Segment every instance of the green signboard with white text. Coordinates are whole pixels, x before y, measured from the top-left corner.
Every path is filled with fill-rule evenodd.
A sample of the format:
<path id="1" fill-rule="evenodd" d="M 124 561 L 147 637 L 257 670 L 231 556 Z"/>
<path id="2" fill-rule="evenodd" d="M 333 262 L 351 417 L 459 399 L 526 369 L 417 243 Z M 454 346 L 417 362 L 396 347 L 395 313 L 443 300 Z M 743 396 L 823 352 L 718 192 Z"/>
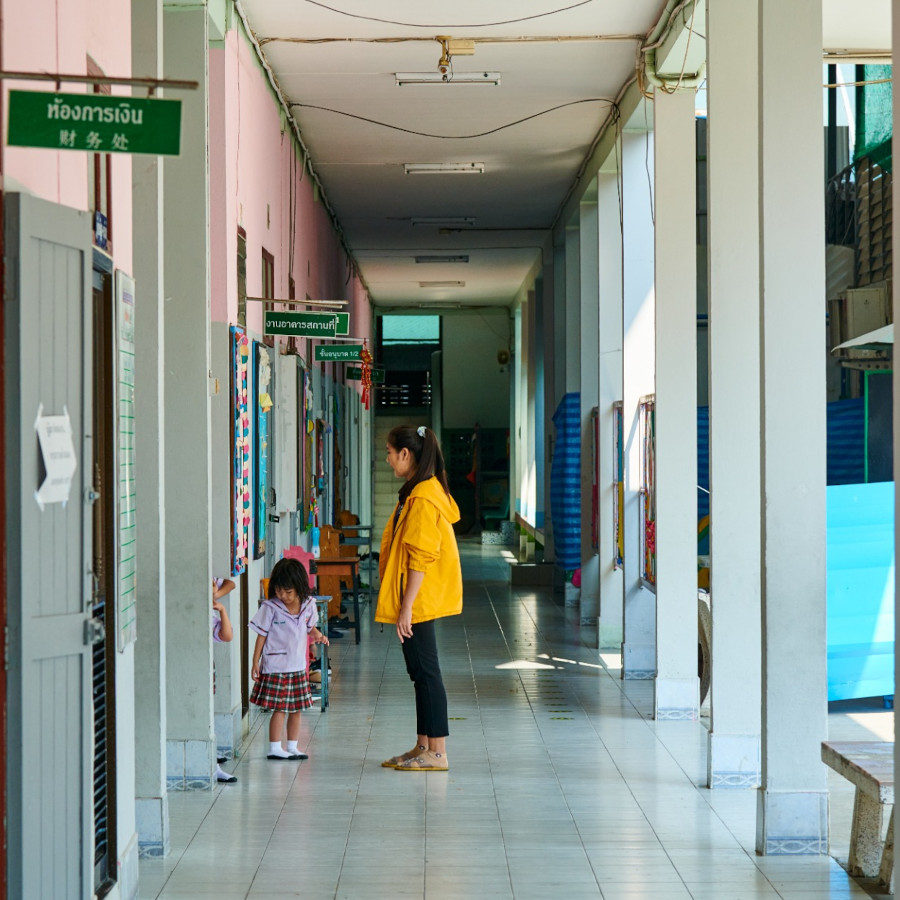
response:
<path id="1" fill-rule="evenodd" d="M 315 347 L 315 361 L 320 362 L 324 361 L 339 362 L 352 362 L 361 360 L 362 345 L 333 346 L 327 345 L 320 345 Z"/>
<path id="2" fill-rule="evenodd" d="M 337 315 L 333 313 L 282 312 L 266 311 L 264 315 L 264 334 L 269 335 L 278 335 L 308 337 L 332 337 L 336 335 L 337 321 Z"/>
<path id="3" fill-rule="evenodd" d="M 151 99 L 83 93 L 77 94 L 11 90 L 9 96 L 8 145 L 109 153 L 143 154 L 176 156 L 180 154 L 181 100 Z"/>
<path id="4" fill-rule="evenodd" d="M 373 367 L 371 370 L 371 384 L 383 384 L 385 381 L 385 368 Z M 345 373 L 348 380 L 362 380 L 362 367 L 348 367 Z"/>

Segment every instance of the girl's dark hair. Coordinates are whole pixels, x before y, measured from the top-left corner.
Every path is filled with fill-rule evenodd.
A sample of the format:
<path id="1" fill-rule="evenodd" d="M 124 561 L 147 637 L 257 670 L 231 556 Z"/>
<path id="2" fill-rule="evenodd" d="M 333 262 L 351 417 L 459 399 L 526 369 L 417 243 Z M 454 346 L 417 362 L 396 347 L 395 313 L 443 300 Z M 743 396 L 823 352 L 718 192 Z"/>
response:
<path id="1" fill-rule="evenodd" d="M 298 560 L 291 558 L 283 558 L 276 563 L 271 573 L 268 588 L 268 598 L 272 599 L 276 598 L 276 589 L 295 590 L 299 597 L 301 603 L 311 595 L 311 591 L 306 570 Z"/>
<path id="2" fill-rule="evenodd" d="M 412 477 L 404 483 L 399 492 L 400 503 L 404 503 L 415 486 L 433 476 L 437 478 L 446 493 L 450 495 L 445 463 L 439 443 L 433 431 L 423 426 L 404 425 L 393 428 L 387 436 L 387 443 L 398 452 L 407 448 L 415 461 L 415 471 Z M 424 431 L 424 437 L 418 433 L 419 427 Z"/>

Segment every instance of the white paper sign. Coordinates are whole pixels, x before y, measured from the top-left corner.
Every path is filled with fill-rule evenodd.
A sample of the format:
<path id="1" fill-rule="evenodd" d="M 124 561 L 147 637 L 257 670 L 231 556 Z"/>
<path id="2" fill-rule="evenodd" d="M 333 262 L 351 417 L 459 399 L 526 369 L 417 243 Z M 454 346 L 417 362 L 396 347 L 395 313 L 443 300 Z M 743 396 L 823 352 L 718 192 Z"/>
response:
<path id="1" fill-rule="evenodd" d="M 73 444 L 71 425 L 67 409 L 62 415 L 50 416 L 42 416 L 42 406 L 35 421 L 46 477 L 35 494 L 36 501 L 42 510 L 47 503 L 65 503 L 69 497 L 73 476 L 77 465 L 75 449 Z"/>

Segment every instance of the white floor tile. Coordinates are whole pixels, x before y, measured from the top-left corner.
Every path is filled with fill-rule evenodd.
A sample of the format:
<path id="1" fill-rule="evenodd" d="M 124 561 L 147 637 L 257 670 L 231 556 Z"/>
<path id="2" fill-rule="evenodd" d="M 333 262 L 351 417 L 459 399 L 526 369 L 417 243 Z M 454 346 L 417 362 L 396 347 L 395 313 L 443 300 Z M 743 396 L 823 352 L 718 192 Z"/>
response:
<path id="1" fill-rule="evenodd" d="M 139 898 L 309 898 L 457 900 L 543 900 L 550 896 L 597 900 L 844 900 L 884 896 L 850 878 L 832 858 L 760 858 L 754 854 L 756 794 L 705 789 L 707 722 L 659 723 L 652 721 L 653 684 L 620 680 L 618 668 L 605 668 L 580 632 L 576 613 L 547 591 L 509 587 L 507 566 L 496 549 L 462 540 L 466 604 L 464 615 L 441 621 L 438 631 L 450 712 L 449 773 L 399 773 L 380 766 L 382 760 L 411 748 L 415 738 L 414 697 L 396 637 L 370 625 L 372 609 L 366 607 L 361 645 L 346 640 L 332 646 L 331 708 L 302 716 L 301 744 L 312 757 L 305 763 L 273 764 L 266 760 L 267 718 L 259 717 L 232 767 L 240 782 L 210 793 L 169 795 L 172 852 L 166 860 L 141 861 Z M 868 704 L 829 716 L 832 739 L 871 739 L 892 731 L 886 711 Z M 831 778 L 832 849 L 847 855 L 853 789 Z"/>

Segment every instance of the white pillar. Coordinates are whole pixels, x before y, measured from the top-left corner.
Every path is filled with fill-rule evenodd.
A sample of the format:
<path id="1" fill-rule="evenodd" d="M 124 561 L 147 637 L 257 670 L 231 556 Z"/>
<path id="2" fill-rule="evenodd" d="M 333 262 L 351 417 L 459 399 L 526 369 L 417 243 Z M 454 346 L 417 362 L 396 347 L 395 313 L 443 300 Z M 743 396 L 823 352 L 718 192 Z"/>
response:
<path id="1" fill-rule="evenodd" d="M 599 402 L 599 255 L 598 211 L 594 187 L 580 204 L 579 250 L 580 320 L 581 489 L 581 557 L 580 624 L 589 628 L 583 633 L 583 639 L 589 646 L 594 644 L 599 614 L 599 556 L 592 546 L 593 482 L 593 465 L 592 454 L 594 427 L 593 410 Z"/>
<path id="2" fill-rule="evenodd" d="M 712 788 L 756 788 L 760 785 L 761 625 L 760 590 L 760 532 L 747 524 L 760 521 L 759 293 L 758 44 L 745 38 L 758 32 L 758 0 L 710 0 L 708 7 L 708 95 L 709 347 L 710 525 L 712 641 L 712 676 L 710 731 L 708 741 L 708 786 Z"/>
<path id="3" fill-rule="evenodd" d="M 761 370 L 762 574 L 762 789 L 758 796 L 757 852 L 764 854 L 823 854 L 828 852 L 828 799 L 825 769 L 820 760 L 820 742 L 827 737 L 825 545 L 825 290 L 821 58 L 821 0 L 760 0 L 760 108 Z"/>
<path id="4" fill-rule="evenodd" d="M 549 433 L 552 429 L 551 417 L 555 408 L 554 397 L 554 361 L 555 357 L 553 313 L 554 309 L 555 271 L 553 251 L 549 249 L 545 254 L 542 284 L 536 315 L 540 346 L 541 390 L 536 400 L 537 406 L 536 422 L 537 490 L 538 504 L 536 518 L 536 526 L 544 531 L 544 560 L 553 559 L 550 530 L 547 526 L 550 507 L 550 446 Z"/>
<path id="5" fill-rule="evenodd" d="M 211 581 L 211 499 L 209 342 L 210 328 L 208 125 L 208 28 L 206 8 L 166 8 L 164 15 L 166 75 L 200 82 L 198 90 L 183 93 L 181 156 L 166 162 L 164 183 L 167 214 L 165 225 L 165 357 L 166 509 L 167 771 L 170 789 L 210 788 L 215 763 L 212 698 Z"/>
<path id="6" fill-rule="evenodd" d="M 132 161 L 133 213 L 134 272 L 138 313 L 135 323 L 136 379 L 135 402 L 135 440 L 140 449 L 141 465 L 136 468 L 136 489 L 139 500 L 136 513 L 137 567 L 136 582 L 139 634 L 135 647 L 135 750 L 136 816 L 140 855 L 147 857 L 163 857 L 169 852 L 170 836 L 166 779 L 165 504 L 165 483 L 163 409 L 164 300 L 163 279 L 163 157 L 135 156 Z M 132 0 L 132 66 L 134 74 L 163 76 L 162 3 Z"/>
<path id="7" fill-rule="evenodd" d="M 656 673 L 656 597 L 642 582 L 640 530 L 642 526 L 641 495 L 641 437 L 639 423 L 639 405 L 641 398 L 655 392 L 654 350 L 655 338 L 654 296 L 654 241 L 651 188 L 646 162 L 653 155 L 653 136 L 651 132 L 628 128 L 622 136 L 623 246 L 623 424 L 625 467 L 624 503 L 624 637 L 622 657 L 623 678 L 628 679 L 652 679 Z M 640 107 L 633 118 L 644 118 Z"/>
<path id="8" fill-rule="evenodd" d="M 655 714 L 657 719 L 697 719 L 699 715 L 699 682 L 697 668 L 697 445 L 696 312 L 697 308 L 696 247 L 696 135 L 694 90 L 681 90 L 670 94 L 657 89 L 653 104 L 654 118 L 656 381 L 656 502 L 657 676 L 655 686 Z"/>
<path id="9" fill-rule="evenodd" d="M 617 537 L 614 525 L 614 507 L 617 491 L 614 454 L 615 436 L 614 404 L 622 400 L 622 238 L 619 200 L 620 186 L 618 169 L 611 172 L 601 171 L 597 177 L 599 272 L 599 369 L 598 377 L 599 443 L 599 602 L 598 647 L 620 650 L 623 638 L 623 571 L 615 566 Z"/>

